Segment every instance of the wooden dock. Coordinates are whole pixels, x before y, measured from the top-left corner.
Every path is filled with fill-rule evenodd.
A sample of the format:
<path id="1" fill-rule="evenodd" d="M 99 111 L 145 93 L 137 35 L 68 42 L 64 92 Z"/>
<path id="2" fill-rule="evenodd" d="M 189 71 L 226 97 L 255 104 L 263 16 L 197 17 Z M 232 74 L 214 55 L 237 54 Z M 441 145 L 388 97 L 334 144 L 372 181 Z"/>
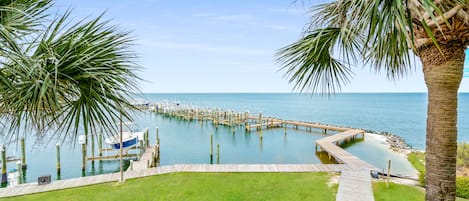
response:
<path id="1" fill-rule="evenodd" d="M 341 141 L 348 140 L 354 138 L 358 135 L 362 135 L 364 138 L 364 130 L 351 129 L 346 131 L 323 138 L 316 141 L 316 149 L 319 148 L 323 151 L 327 152 L 330 158 L 332 157 L 340 163 L 346 164 L 358 170 L 369 170 L 367 171 L 373 170 L 378 171 L 378 169 L 372 165 L 351 154 L 340 147 L 336 145 Z"/>
<path id="2" fill-rule="evenodd" d="M 339 181 L 338 191 L 336 195 L 336 201 L 373 201 L 374 197 L 372 189 L 372 185 L 369 171 L 342 171 L 340 176 Z"/>
<path id="3" fill-rule="evenodd" d="M 327 152 L 330 158 L 332 157 L 340 163 L 348 165 L 353 170 L 342 171 L 339 181 L 339 186 L 335 201 L 372 201 L 374 200 L 372 188 L 370 171 L 378 171 L 378 169 L 372 165 L 351 154 L 340 147 L 338 145 L 340 141 L 345 141 L 354 138 L 358 135 L 360 135 L 364 138 L 365 134 L 365 130 L 352 129 L 320 139 L 316 141 L 316 151 L 318 147 L 323 151 Z"/>
<path id="4" fill-rule="evenodd" d="M 155 146 L 151 146 L 146 148 L 144 153 L 141 156 L 138 161 L 134 161 L 132 165 L 132 169 L 128 169 L 127 171 L 131 171 L 142 170 L 147 169 L 153 166 L 156 166 L 156 161 L 159 157 L 158 148 L 156 144 Z"/>
<path id="5" fill-rule="evenodd" d="M 310 131 L 313 129 L 321 129 L 323 134 L 327 134 L 327 131 L 334 131 L 339 133 L 326 137 L 316 141 L 316 150 L 326 151 L 330 158 L 333 158 L 344 166 L 351 169 L 342 172 L 339 182 L 339 191 L 336 198 L 338 200 L 354 200 L 369 201 L 374 200 L 371 185 L 371 178 L 370 171 L 379 171 L 376 167 L 347 152 L 339 146 L 340 142 L 346 141 L 360 136 L 364 139 L 365 135 L 365 130 L 330 125 L 326 125 L 312 122 L 306 122 L 290 120 L 283 120 L 278 118 L 261 116 L 263 114 L 236 113 L 232 111 L 221 111 L 220 109 L 210 110 L 202 110 L 190 108 L 181 108 L 167 107 L 161 111 L 164 115 L 181 117 L 184 119 L 193 119 L 205 121 L 211 120 L 213 124 L 217 126 L 218 124 L 228 126 L 244 125 L 247 132 L 253 129 L 260 130 L 260 136 L 262 140 L 262 132 L 263 128 L 267 129 L 275 127 L 284 127 L 286 132 L 286 127 L 295 127 L 293 128 L 303 127 Z"/>

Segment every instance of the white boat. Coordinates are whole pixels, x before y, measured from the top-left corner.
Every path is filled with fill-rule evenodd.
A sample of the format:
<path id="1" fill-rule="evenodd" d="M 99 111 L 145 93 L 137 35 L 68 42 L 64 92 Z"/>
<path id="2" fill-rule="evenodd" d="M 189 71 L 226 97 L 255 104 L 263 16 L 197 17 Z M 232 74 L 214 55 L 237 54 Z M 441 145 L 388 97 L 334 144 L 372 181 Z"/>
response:
<path id="1" fill-rule="evenodd" d="M 144 132 L 142 131 L 136 131 L 136 129 L 130 129 L 122 132 L 122 138 L 123 148 L 129 148 L 133 147 L 137 145 L 139 140 L 144 140 Z M 117 150 L 120 149 L 120 133 L 116 133 L 118 134 L 111 137 L 105 139 L 105 143 L 109 144 L 112 148 Z M 127 122 L 123 124 L 127 127 L 134 124 L 132 123 Z"/>

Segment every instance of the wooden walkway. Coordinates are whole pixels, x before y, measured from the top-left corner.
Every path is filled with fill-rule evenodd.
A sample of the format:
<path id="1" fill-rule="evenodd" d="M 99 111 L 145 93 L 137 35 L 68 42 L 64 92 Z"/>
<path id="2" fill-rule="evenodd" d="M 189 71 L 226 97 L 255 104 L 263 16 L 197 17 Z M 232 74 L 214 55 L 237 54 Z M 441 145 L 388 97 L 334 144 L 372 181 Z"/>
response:
<path id="1" fill-rule="evenodd" d="M 340 176 L 339 183 L 338 191 L 336 195 L 336 201 L 363 201 L 374 200 L 370 175 L 370 171 L 342 171 Z"/>
<path id="2" fill-rule="evenodd" d="M 373 170 L 377 171 L 379 169 L 355 156 L 336 145 L 341 141 L 347 140 L 352 138 L 358 135 L 362 135 L 364 138 L 364 130 L 352 129 L 346 131 L 323 138 L 316 141 L 316 146 L 322 150 L 328 153 L 329 157 L 334 157 L 337 162 L 341 163 L 346 164 L 352 167 L 357 170 L 369 170 L 367 171 Z"/>
<path id="3" fill-rule="evenodd" d="M 132 170 L 143 170 L 149 168 L 153 162 L 158 156 L 153 157 L 155 153 L 158 154 L 154 147 L 152 146 L 150 146 L 146 148 L 145 151 L 138 161 L 134 161 L 132 165 Z M 126 171 L 130 171 L 130 168 L 129 170 Z"/>
<path id="4" fill-rule="evenodd" d="M 371 178 L 370 171 L 379 171 L 376 167 L 347 152 L 338 146 L 341 141 L 345 141 L 356 137 L 361 134 L 363 138 L 365 137 L 364 130 L 337 126 L 327 125 L 317 123 L 289 120 L 284 120 L 272 117 L 266 117 L 261 114 L 256 115 L 247 113 L 242 114 L 231 111 L 210 110 L 178 109 L 172 112 L 172 107 L 163 107 L 163 114 L 169 114 L 169 116 L 175 116 L 188 117 L 191 119 L 203 116 L 202 120 L 207 119 L 212 121 L 215 125 L 221 122 L 228 120 L 230 126 L 237 125 L 244 125 L 247 132 L 254 128 L 262 131 L 262 128 L 283 127 L 286 129 L 289 125 L 296 128 L 303 127 L 310 131 L 314 128 L 322 130 L 324 135 L 329 130 L 335 131 L 339 133 L 326 137 L 316 141 L 316 151 L 318 147 L 323 151 L 327 152 L 330 158 L 334 158 L 335 160 L 349 168 L 351 172 L 344 172 L 339 182 L 339 191 L 337 196 L 337 200 L 362 200 L 364 201 L 373 200 L 372 192 L 370 197 L 371 187 Z M 356 195 L 349 197 L 342 194 L 356 191 L 358 193 L 364 192 L 363 197 Z M 370 185 L 362 185 L 363 181 L 369 181 Z"/>
<path id="5" fill-rule="evenodd" d="M 155 175 L 180 172 L 343 172 L 352 170 L 352 168 L 347 165 L 341 164 L 313 164 L 309 165 L 299 164 L 224 164 L 211 165 L 207 164 L 189 164 L 187 165 L 178 165 L 162 166 L 154 168 L 149 168 L 130 171 L 126 171 L 124 175 L 126 179 L 137 178 Z M 10 197 L 36 193 L 72 188 L 103 183 L 119 181 L 120 173 L 112 173 L 110 174 L 106 174 L 91 176 L 54 181 L 46 185 L 39 185 L 36 183 L 32 183 L 22 184 L 14 187 L 0 188 L 0 197 Z"/>
<path id="6" fill-rule="evenodd" d="M 378 171 L 378 168 L 370 164 L 351 154 L 338 146 L 339 142 L 353 138 L 360 134 L 364 138 L 365 132 L 364 130 L 354 129 L 349 129 L 349 130 L 320 139 L 316 141 L 316 146 L 329 154 L 329 157 L 334 157 L 336 161 L 347 165 L 353 170 L 342 171 L 339 181 L 338 191 L 336 197 L 336 201 L 374 201 L 373 193 L 371 183 L 371 177 L 370 172 L 371 170 Z"/>

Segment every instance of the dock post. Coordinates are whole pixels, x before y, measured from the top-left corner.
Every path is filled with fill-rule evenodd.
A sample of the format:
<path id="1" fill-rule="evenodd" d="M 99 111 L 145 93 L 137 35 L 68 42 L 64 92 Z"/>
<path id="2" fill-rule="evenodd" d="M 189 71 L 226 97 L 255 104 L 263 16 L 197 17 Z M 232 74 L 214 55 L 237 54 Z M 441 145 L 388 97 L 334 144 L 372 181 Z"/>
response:
<path id="1" fill-rule="evenodd" d="M 156 137 L 155 139 L 157 142 L 158 145 L 159 137 L 159 127 L 156 127 Z"/>
<path id="2" fill-rule="evenodd" d="M 263 138 L 263 131 L 262 133 L 263 129 L 262 121 L 261 120 L 260 129 L 260 137 L 261 141 Z M 261 114 L 260 115 L 261 117 Z"/>
<path id="3" fill-rule="evenodd" d="M 20 161 L 18 161 L 16 162 L 17 166 L 18 175 L 17 178 L 17 184 L 22 184 L 22 165 Z"/>
<path id="4" fill-rule="evenodd" d="M 147 127 L 145 130 L 146 144 L 145 148 L 146 147 L 149 147 L 150 146 L 149 137 L 149 131 Z"/>
<path id="5" fill-rule="evenodd" d="M 139 159 L 142 157 L 145 151 L 144 144 L 143 140 L 139 140 L 140 151 L 139 155 Z"/>
<path id="6" fill-rule="evenodd" d="M 21 160 L 22 164 L 22 168 L 23 170 L 27 169 L 26 158 L 25 143 L 25 139 L 22 137 L 20 140 L 21 148 L 21 152 L 22 156 Z"/>
<path id="7" fill-rule="evenodd" d="M 57 174 L 59 175 L 61 174 L 61 170 L 60 155 L 60 145 L 58 142 L 56 145 L 56 166 Z"/>
<path id="8" fill-rule="evenodd" d="M 210 163 L 213 164 L 213 134 L 211 134 L 210 137 Z"/>
<path id="9" fill-rule="evenodd" d="M 91 133 L 91 155 L 93 159 L 92 158 L 91 164 L 92 168 L 94 168 L 94 164 L 95 152 L 95 138 L 94 140 L 95 136 L 94 138 L 95 133 Z"/>
<path id="10" fill-rule="evenodd" d="M 102 137 L 103 139 L 102 133 L 102 129 L 98 134 L 98 154 L 101 159 L 102 156 Z"/>
<path id="11" fill-rule="evenodd" d="M 160 156 L 160 139 L 158 136 L 157 141 L 157 147 L 158 159 Z"/>
<path id="12" fill-rule="evenodd" d="M 82 172 L 85 172 L 86 168 L 86 143 L 83 143 L 82 146 Z"/>
<path id="13" fill-rule="evenodd" d="M 260 129 L 262 129 L 262 122 L 263 124 L 262 119 L 262 113 L 259 113 L 258 125 L 259 124 L 260 125 Z M 258 127 L 258 129 L 259 129 L 259 128 Z"/>
<path id="14" fill-rule="evenodd" d="M 154 147 L 155 156 L 154 157 L 154 163 L 155 163 L 154 165 L 155 167 L 159 164 L 157 163 L 159 156 L 159 151 L 158 146 L 160 145 L 155 144 Z"/>
<path id="15" fill-rule="evenodd" d="M 7 163 L 6 154 L 6 150 L 5 146 L 2 146 L 1 154 L 2 160 L 2 169 L 1 184 L 2 186 L 6 186 L 7 182 Z"/>
<path id="16" fill-rule="evenodd" d="M 217 144 L 217 164 L 221 163 L 220 162 L 220 146 L 221 145 Z"/>
<path id="17" fill-rule="evenodd" d="M 287 133 L 287 129 L 285 121 L 283 123 L 284 131 L 284 135 L 288 134 Z"/>
<path id="18" fill-rule="evenodd" d="M 391 169 L 391 160 L 388 160 L 388 165 L 387 176 L 386 187 L 389 188 L 390 173 Z"/>

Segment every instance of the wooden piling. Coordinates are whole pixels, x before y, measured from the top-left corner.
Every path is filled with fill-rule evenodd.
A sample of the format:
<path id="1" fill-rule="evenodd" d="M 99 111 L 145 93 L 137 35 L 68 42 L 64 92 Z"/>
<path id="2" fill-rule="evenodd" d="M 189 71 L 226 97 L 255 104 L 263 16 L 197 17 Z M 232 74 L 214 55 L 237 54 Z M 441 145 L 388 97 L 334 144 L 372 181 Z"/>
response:
<path id="1" fill-rule="evenodd" d="M 156 127 L 156 137 L 155 139 L 157 142 L 158 145 L 159 137 L 159 127 Z"/>
<path id="2" fill-rule="evenodd" d="M 153 158 L 154 164 L 154 165 L 152 166 L 157 167 L 158 163 L 157 163 L 159 156 L 159 151 L 158 146 L 156 143 L 154 146 L 154 152 L 155 154 Z"/>
<path id="3" fill-rule="evenodd" d="M 20 140 L 21 148 L 21 152 L 22 156 L 21 160 L 22 164 L 22 168 L 23 170 L 27 169 L 26 157 L 25 144 L 25 139 L 22 137 Z"/>
<path id="4" fill-rule="evenodd" d="M 145 135 L 146 140 L 145 147 L 149 147 L 150 146 L 149 137 L 149 132 L 148 128 L 146 128 L 144 133 Z"/>
<path id="5" fill-rule="evenodd" d="M 2 187 L 3 185 L 4 187 L 7 183 L 7 165 L 6 150 L 5 146 L 2 146 L 1 154 L 2 162 L 1 180 Z"/>
<path id="6" fill-rule="evenodd" d="M 211 134 L 210 137 L 210 163 L 213 163 L 213 134 Z"/>
<path id="7" fill-rule="evenodd" d="M 259 125 L 260 129 L 260 138 L 262 141 L 263 137 L 263 129 L 262 122 L 260 126 Z"/>
<path id="8" fill-rule="evenodd" d="M 95 157 L 95 141 L 94 137 L 95 139 L 94 135 L 96 134 L 92 133 L 91 134 L 91 154 L 92 158 L 96 158 Z M 94 159 L 91 161 L 92 167 L 94 167 Z"/>
<path id="9" fill-rule="evenodd" d="M 58 142 L 56 145 L 56 166 L 57 174 L 60 174 L 61 173 L 61 169 L 60 154 L 60 145 Z"/>
<path id="10" fill-rule="evenodd" d="M 217 144 L 217 164 L 221 163 L 220 162 L 220 146 L 221 145 Z"/>
<path id="11" fill-rule="evenodd" d="M 287 133 L 287 126 L 285 122 L 286 121 L 283 121 L 284 133 L 285 136 Z"/>
<path id="12" fill-rule="evenodd" d="M 391 169 L 391 160 L 388 160 L 388 165 L 387 176 L 386 187 L 389 188 L 390 175 Z"/>
<path id="13" fill-rule="evenodd" d="M 17 184 L 22 184 L 22 165 L 20 161 L 17 161 L 17 169 L 18 173 L 17 178 Z"/>
<path id="14" fill-rule="evenodd" d="M 87 158 L 86 153 L 86 144 L 84 144 L 86 143 L 82 144 L 82 171 L 84 172 L 86 169 L 86 156 Z"/>
<path id="15" fill-rule="evenodd" d="M 98 134 L 98 153 L 99 157 L 102 157 L 102 141 L 103 139 L 102 132 L 101 130 Z"/>
<path id="16" fill-rule="evenodd" d="M 143 155 L 145 151 L 144 144 L 143 140 L 139 140 L 139 148 L 140 148 L 139 153 L 139 157 L 140 159 Z"/>

